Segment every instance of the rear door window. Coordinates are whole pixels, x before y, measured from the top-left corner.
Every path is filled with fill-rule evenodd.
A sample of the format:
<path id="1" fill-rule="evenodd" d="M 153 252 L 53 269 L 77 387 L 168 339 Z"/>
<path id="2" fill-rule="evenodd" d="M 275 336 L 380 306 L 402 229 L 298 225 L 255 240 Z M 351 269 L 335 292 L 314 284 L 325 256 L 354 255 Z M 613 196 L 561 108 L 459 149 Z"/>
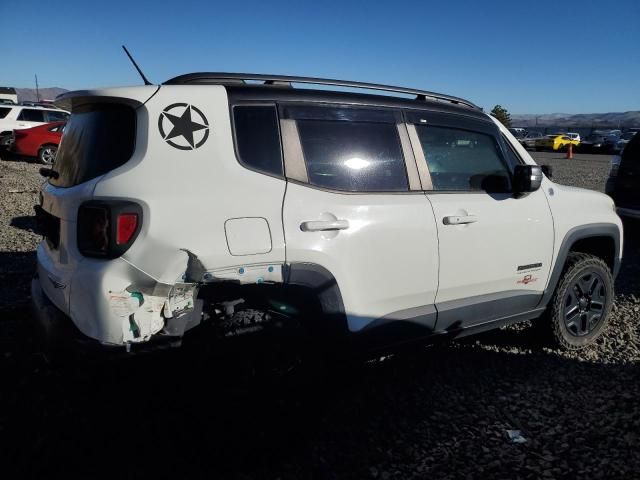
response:
<path id="1" fill-rule="evenodd" d="M 93 104 L 74 111 L 64 129 L 64 136 L 56 156 L 56 160 L 53 169 L 59 174 L 58 178 L 49 180 L 51 184 L 61 187 L 70 187 L 87 181 L 97 177 L 125 164 L 133 154 L 135 146 L 136 122 L 135 110 L 129 106 L 117 104 Z"/>
<path id="2" fill-rule="evenodd" d="M 296 119 L 299 136 L 310 184 L 334 190 L 360 192 L 408 191 L 408 183 L 406 170 L 394 112 L 342 107 L 302 107 L 286 109 L 289 117 Z"/>
<path id="3" fill-rule="evenodd" d="M 50 110 L 45 112 L 46 121 L 48 122 L 61 121 L 67 120 L 69 116 L 69 114 L 65 112 L 61 111 L 52 111 Z"/>
<path id="4" fill-rule="evenodd" d="M 41 122 L 45 122 L 44 115 L 44 111 L 35 109 L 24 108 L 20 113 L 17 119 L 18 121 Z"/>
<path id="5" fill-rule="evenodd" d="M 239 161 L 249 169 L 277 176 L 283 176 L 282 158 L 276 105 L 238 105 L 233 108 L 236 145 Z"/>

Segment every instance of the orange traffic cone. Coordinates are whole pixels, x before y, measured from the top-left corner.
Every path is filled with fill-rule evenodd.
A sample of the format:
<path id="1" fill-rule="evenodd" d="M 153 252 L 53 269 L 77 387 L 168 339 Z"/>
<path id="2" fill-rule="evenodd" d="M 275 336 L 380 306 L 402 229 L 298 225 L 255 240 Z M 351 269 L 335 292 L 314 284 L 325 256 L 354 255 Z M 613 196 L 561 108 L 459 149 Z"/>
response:
<path id="1" fill-rule="evenodd" d="M 566 159 L 573 159 L 573 144 L 570 143 L 568 146 L 566 157 Z"/>

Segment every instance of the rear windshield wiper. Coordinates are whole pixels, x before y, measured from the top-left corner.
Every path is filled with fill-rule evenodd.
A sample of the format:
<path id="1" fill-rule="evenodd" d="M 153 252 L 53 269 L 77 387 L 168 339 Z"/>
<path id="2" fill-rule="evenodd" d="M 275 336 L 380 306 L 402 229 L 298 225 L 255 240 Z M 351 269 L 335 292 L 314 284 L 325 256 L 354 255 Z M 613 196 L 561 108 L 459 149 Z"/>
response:
<path id="1" fill-rule="evenodd" d="M 50 168 L 41 167 L 39 171 L 39 172 L 41 176 L 50 178 L 55 179 L 59 178 L 59 173 Z"/>

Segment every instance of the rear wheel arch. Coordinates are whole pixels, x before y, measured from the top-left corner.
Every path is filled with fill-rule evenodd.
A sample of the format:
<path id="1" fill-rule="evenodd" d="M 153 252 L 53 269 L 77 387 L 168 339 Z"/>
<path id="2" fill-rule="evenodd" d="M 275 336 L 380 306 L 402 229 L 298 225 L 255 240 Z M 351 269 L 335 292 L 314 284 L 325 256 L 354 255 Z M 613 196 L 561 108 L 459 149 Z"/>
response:
<path id="1" fill-rule="evenodd" d="M 340 335 L 348 332 L 346 315 L 341 292 L 335 277 L 325 268 L 317 264 L 309 263 L 292 263 L 287 268 L 285 279 L 285 283 L 290 289 L 294 289 L 300 293 L 302 300 L 312 303 L 315 307 L 316 318 L 313 319 L 311 327 L 314 330 L 321 330 L 323 334 Z"/>

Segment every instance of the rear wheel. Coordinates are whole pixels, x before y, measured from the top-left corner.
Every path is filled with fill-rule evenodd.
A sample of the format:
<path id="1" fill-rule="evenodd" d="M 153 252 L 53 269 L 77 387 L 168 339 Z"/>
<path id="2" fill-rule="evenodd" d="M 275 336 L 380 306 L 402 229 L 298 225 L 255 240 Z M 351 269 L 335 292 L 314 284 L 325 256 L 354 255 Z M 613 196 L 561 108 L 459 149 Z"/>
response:
<path id="1" fill-rule="evenodd" d="M 7 149 L 12 145 L 13 141 L 13 135 L 11 134 L 4 134 L 0 136 L 0 148 Z"/>
<path id="2" fill-rule="evenodd" d="M 549 305 L 547 315 L 541 319 L 541 328 L 556 346 L 564 349 L 575 350 L 589 346 L 597 340 L 605 329 L 614 296 L 613 279 L 610 271 L 604 260 L 591 255 L 580 253 L 571 253 L 559 283 Z"/>
<path id="3" fill-rule="evenodd" d="M 57 146 L 53 145 L 45 145 L 40 148 L 38 153 L 38 157 L 39 161 L 43 164 L 50 165 L 54 163 L 57 152 Z"/>

